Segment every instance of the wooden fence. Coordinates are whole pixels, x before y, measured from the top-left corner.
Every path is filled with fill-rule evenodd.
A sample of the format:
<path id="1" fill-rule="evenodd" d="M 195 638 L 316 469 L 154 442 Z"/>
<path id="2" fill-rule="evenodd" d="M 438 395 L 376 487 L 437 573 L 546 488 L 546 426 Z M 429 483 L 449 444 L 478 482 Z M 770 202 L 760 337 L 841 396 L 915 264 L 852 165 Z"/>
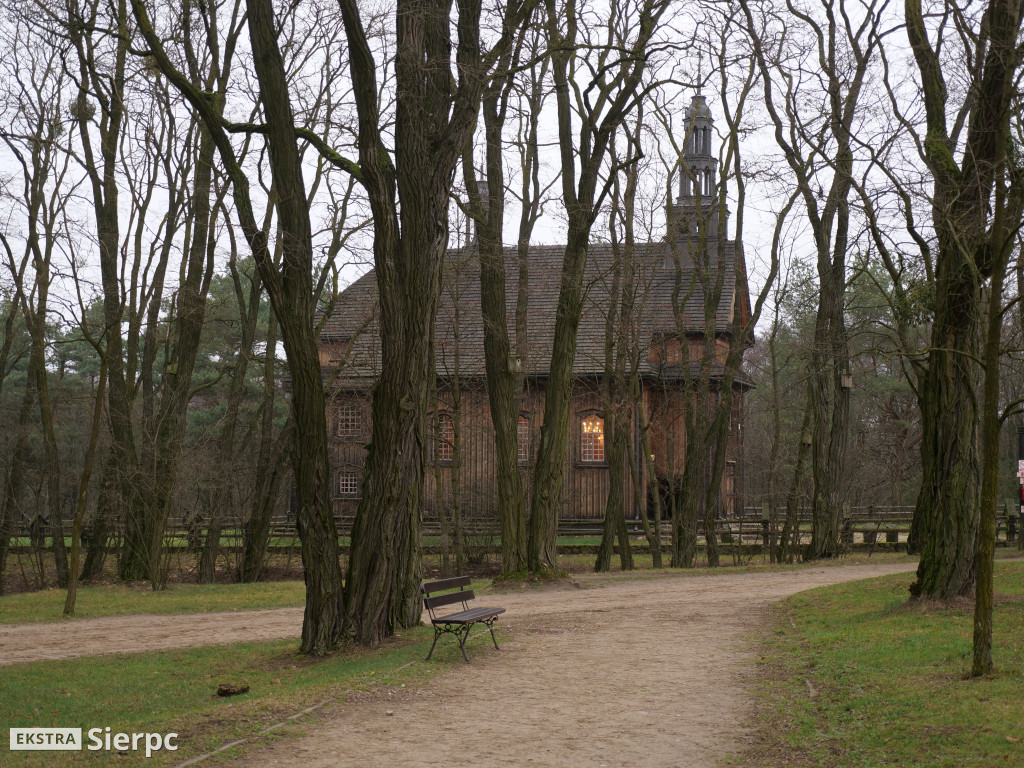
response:
<path id="1" fill-rule="evenodd" d="M 845 506 L 841 526 L 841 542 L 848 547 L 890 549 L 905 547 L 914 507 Z M 764 507 L 745 507 L 738 516 L 715 520 L 715 532 L 722 545 L 734 544 L 760 546 L 778 541 L 785 519 L 785 509 L 777 509 L 774 516 Z M 164 536 L 165 547 L 172 550 L 199 550 L 208 531 L 202 521 L 170 520 Z M 997 542 L 1005 544 L 1024 543 L 1022 520 L 1015 505 L 1008 500 L 997 510 Z M 492 518 L 468 518 L 463 521 L 463 533 L 480 547 L 498 546 L 498 521 Z M 295 522 L 290 516 L 280 515 L 272 520 L 269 548 L 273 550 L 293 550 L 299 545 Z M 29 549 L 33 540 L 36 547 L 52 544 L 48 528 L 23 524 L 15 527 L 12 550 Z M 598 536 L 601 532 L 601 521 L 592 519 L 575 520 L 561 519 L 558 528 L 559 536 Z M 798 513 L 797 545 L 810 543 L 811 509 L 799 508 Z M 241 551 L 242 533 L 238 527 L 227 527 L 222 531 L 221 544 L 226 551 Z M 352 521 L 351 517 L 340 517 L 337 521 L 342 546 L 347 547 Z M 425 520 L 421 531 L 426 538 L 440 536 L 441 530 L 436 520 Z M 626 523 L 633 536 L 643 534 L 640 520 L 630 520 Z M 662 540 L 667 544 L 671 537 L 670 521 L 661 521 Z M 118 526 L 112 526 L 110 546 L 118 547 L 121 534 Z M 71 538 L 71 523 L 65 520 L 64 538 Z M 706 539 L 702 520 L 697 526 L 700 540 Z M 82 534 L 86 540 L 90 532 L 87 528 Z"/>

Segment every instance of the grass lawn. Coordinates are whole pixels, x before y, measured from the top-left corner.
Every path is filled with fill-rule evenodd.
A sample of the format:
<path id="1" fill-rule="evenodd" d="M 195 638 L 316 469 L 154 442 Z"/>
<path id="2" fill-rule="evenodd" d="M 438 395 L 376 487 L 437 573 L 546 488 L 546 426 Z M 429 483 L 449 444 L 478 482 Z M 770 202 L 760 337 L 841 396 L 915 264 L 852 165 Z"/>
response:
<path id="1" fill-rule="evenodd" d="M 147 760 L 142 752 L 120 756 L 105 751 L 57 752 L 10 752 L 5 746 L 0 752 L 0 766 L 69 766 L 143 763 L 156 766 L 175 764 L 257 732 L 323 700 L 342 698 L 350 692 L 380 686 L 390 689 L 422 683 L 437 671 L 462 662 L 456 643 L 440 643 L 433 661 L 422 664 L 432 636 L 430 627 L 418 627 L 375 648 L 340 652 L 324 660 L 297 656 L 295 640 L 240 644 L 142 654 L 127 654 L 0 666 L 0 731 L 6 736 L 8 727 L 83 727 L 84 744 L 88 745 L 87 729 L 110 726 L 113 732 L 178 732 L 178 751 L 162 752 Z M 249 684 L 250 693 L 228 699 L 214 695 L 219 683 Z M 490 641 L 487 633 L 475 633 L 469 640 L 470 654 L 489 654 Z M 296 721 L 289 729 L 301 729 L 315 714 Z"/>
<path id="2" fill-rule="evenodd" d="M 217 584 L 213 585 L 169 584 L 165 590 L 153 591 L 148 584 L 87 586 L 78 588 L 75 619 L 95 618 L 114 615 L 203 613 L 229 611 L 263 610 L 290 607 L 303 607 L 305 598 L 305 588 L 302 581 L 277 581 L 243 584 Z M 61 589 L 49 589 L 0 597 L 0 625 L 10 625 L 61 620 L 66 591 Z M 472 587 L 478 592 L 486 591 L 489 580 L 474 579 Z"/>
<path id="3" fill-rule="evenodd" d="M 973 604 L 969 599 L 951 607 L 907 605 L 907 592 L 913 573 L 813 590 L 787 599 L 776 610 L 775 632 L 762 651 L 761 730 L 757 748 L 739 762 L 769 766 L 904 767 L 1024 766 L 1024 561 L 996 563 L 995 675 L 977 680 L 966 679 L 971 660 Z"/>
<path id="4" fill-rule="evenodd" d="M 171 583 L 166 590 L 153 591 L 148 584 L 88 586 L 80 587 L 77 594 L 75 618 L 94 618 L 102 616 L 150 613 L 154 614 L 199 613 L 240 610 L 256 610 L 300 606 L 304 605 L 305 591 L 302 581 L 279 581 L 247 584 L 184 585 Z M 66 592 L 60 588 L 0 596 L 0 625 L 61 620 Z"/>

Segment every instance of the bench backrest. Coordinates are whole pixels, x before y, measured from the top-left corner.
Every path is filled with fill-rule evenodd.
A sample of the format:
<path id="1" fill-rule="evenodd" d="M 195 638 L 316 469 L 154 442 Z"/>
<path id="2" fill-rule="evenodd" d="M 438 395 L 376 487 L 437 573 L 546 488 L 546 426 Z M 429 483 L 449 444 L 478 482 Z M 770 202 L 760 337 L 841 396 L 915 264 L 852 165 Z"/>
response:
<path id="1" fill-rule="evenodd" d="M 467 576 L 462 576 L 421 583 L 420 591 L 424 596 L 424 604 L 432 621 L 444 617 L 436 613 L 437 609 L 456 604 L 461 604 L 461 610 L 468 610 L 468 601 L 476 598 L 473 590 L 469 588 L 472 579 Z"/>

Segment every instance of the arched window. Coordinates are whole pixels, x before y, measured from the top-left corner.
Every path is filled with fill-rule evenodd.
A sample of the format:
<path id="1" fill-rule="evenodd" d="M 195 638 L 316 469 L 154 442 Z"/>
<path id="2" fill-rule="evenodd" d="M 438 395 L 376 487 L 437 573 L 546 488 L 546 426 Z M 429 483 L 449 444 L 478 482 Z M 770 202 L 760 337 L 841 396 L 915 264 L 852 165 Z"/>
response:
<path id="1" fill-rule="evenodd" d="M 605 462 L 604 441 L 604 419 L 596 414 L 591 414 L 581 421 L 581 462 Z"/>
<path id="2" fill-rule="evenodd" d="M 454 424 L 450 414 L 441 414 L 438 418 L 438 432 L 436 436 L 436 455 L 438 460 L 442 462 L 448 462 L 453 461 L 455 436 L 454 429 Z"/>
<path id="3" fill-rule="evenodd" d="M 521 463 L 528 463 L 530 456 L 530 422 L 528 417 L 524 415 L 520 415 L 518 419 L 517 431 L 518 445 L 518 461 Z"/>

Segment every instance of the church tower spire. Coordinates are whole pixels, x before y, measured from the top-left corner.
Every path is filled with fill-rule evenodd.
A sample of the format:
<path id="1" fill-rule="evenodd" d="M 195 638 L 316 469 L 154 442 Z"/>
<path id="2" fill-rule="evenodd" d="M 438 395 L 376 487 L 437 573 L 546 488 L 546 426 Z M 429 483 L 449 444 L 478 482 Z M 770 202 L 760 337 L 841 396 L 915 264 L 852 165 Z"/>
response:
<path id="1" fill-rule="evenodd" d="M 697 235 L 698 227 L 705 227 L 708 239 L 718 237 L 718 200 L 716 176 L 717 170 L 717 161 L 712 152 L 713 119 L 705 98 L 698 89 L 686 110 L 685 117 L 686 132 L 683 150 L 683 161 L 680 175 L 678 200 L 668 205 L 670 226 L 674 226 L 679 234 Z"/>

